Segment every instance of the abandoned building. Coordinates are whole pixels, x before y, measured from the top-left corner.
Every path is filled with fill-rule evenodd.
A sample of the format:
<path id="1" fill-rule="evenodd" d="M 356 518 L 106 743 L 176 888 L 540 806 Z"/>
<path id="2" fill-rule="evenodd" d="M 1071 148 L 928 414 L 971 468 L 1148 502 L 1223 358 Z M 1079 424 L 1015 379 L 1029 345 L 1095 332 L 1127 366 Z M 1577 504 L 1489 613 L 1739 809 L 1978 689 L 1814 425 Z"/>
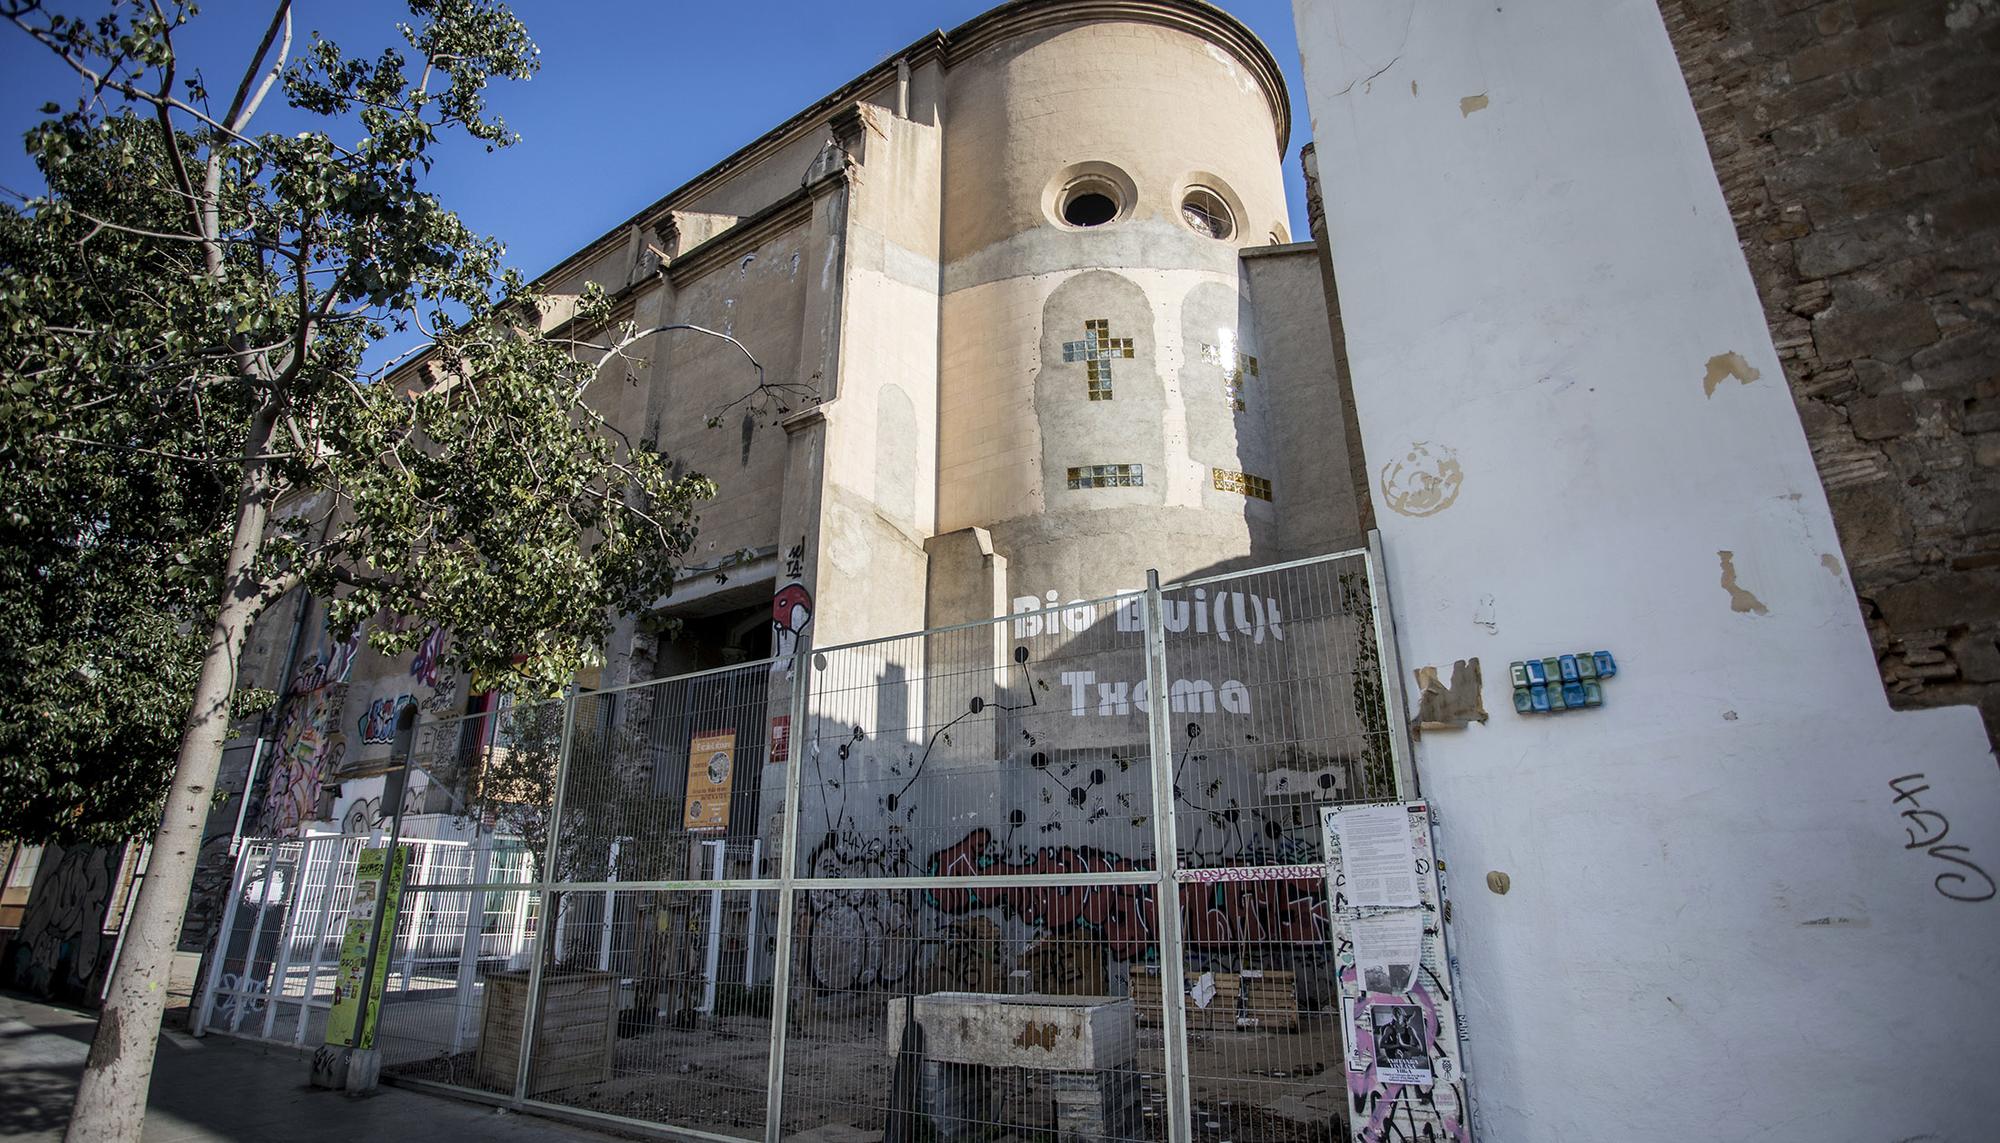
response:
<path id="1" fill-rule="evenodd" d="M 346 868 L 393 829 L 413 853 L 382 1034 L 406 1077 L 719 1137 L 780 1139 L 924 1118 L 940 1138 L 1052 1131 L 1064 1138 L 1226 1139 L 1977 1138 L 2000 1113 L 1989 1013 L 2000 1003 L 1999 800 L 1990 736 L 2000 705 L 1996 556 L 1995 87 L 2000 11 L 1988 2 L 1569 0 L 1482 8 L 1297 0 L 1303 103 L 1265 46 L 1226 11 L 1197 0 L 1018 0 L 907 46 L 569 257 L 540 280 L 558 298 L 600 285 L 636 329 L 665 328 L 591 390 L 613 422 L 717 480 L 696 559 L 654 614 L 620 617 L 603 663 L 555 713 L 525 717 L 441 665 L 447 631 L 400 660 L 329 638 L 317 600 L 285 600 L 254 631 L 242 678 L 283 698 L 230 747 L 216 823 L 182 947 L 212 950 L 199 1018 L 208 1028 L 305 1044 L 322 1034 Z M 1355 910 L 1344 813 L 1398 801 L 1420 874 L 1381 913 Z M 515 775 L 498 810 L 478 770 L 561 739 L 558 793 Z M 1288 234 L 1282 173 L 1305 165 L 1312 234 Z M 1291 122 L 1311 110 L 1312 146 L 1288 156 Z"/>

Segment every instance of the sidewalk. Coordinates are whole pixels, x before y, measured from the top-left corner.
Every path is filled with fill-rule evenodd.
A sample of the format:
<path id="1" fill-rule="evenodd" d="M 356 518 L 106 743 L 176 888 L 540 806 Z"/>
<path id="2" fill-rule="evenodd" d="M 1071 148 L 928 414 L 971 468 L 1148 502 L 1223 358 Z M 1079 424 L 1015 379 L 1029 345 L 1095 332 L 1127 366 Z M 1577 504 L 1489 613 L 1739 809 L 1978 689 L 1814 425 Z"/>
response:
<path id="1" fill-rule="evenodd" d="M 285 1143 L 358 1143 L 378 1139 L 419 1139 L 426 1143 L 611 1140 L 616 1137 L 481 1106 L 389 1087 L 363 1099 L 311 1088 L 307 1082 L 308 1059 L 296 1053 L 213 1035 L 200 1040 L 171 1030 L 160 1037 L 144 1134 L 145 1143 L 281 1140 Z M 0 993 L 0 1139 L 59 1142 L 96 1023 L 91 1015 Z"/>

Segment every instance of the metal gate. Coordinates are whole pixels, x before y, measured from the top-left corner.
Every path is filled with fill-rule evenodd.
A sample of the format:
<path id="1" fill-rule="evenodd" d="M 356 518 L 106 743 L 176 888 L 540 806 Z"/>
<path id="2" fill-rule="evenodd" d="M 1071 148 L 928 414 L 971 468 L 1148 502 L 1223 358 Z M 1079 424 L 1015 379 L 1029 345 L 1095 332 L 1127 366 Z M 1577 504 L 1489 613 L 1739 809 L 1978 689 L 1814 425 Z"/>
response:
<path id="1" fill-rule="evenodd" d="M 708 1139 L 1069 1137 L 1319 1143 L 1346 1135 L 1347 1081 L 1320 809 L 1414 795 L 1377 556 L 1359 550 L 606 691 L 429 729 L 416 765 L 457 774 L 468 798 L 415 842 L 380 1024 L 385 1073 L 400 1082 L 441 1084 L 509 1103 Z M 252 841 L 242 860 L 200 1017 L 207 1028 L 303 1042 L 316 1034 L 360 838 Z"/>

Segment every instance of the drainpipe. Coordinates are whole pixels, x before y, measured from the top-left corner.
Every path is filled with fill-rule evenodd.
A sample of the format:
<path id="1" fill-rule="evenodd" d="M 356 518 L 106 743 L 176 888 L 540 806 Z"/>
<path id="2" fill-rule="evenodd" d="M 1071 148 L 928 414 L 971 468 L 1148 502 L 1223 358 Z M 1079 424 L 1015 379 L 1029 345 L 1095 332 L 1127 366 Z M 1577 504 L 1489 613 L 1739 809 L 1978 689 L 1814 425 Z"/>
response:
<path id="1" fill-rule="evenodd" d="M 899 58 L 896 62 L 896 74 L 897 78 L 895 111 L 897 118 L 907 120 L 909 116 L 910 70 L 906 58 Z"/>

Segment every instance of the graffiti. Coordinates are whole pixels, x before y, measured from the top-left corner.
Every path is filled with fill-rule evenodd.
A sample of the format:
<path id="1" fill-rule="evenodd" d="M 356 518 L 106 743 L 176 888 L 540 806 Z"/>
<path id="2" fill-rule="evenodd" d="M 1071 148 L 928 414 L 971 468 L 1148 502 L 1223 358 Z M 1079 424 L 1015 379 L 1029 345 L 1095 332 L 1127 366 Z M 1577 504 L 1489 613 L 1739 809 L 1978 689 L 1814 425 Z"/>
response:
<path id="1" fill-rule="evenodd" d="M 1070 690 L 1070 713 L 1075 717 L 1084 717 L 1093 707 L 1099 717 L 1128 716 L 1135 711 L 1143 715 L 1150 711 L 1150 698 L 1145 680 L 1099 683 L 1094 671 L 1062 672 L 1058 681 Z M 1250 691 L 1241 681 L 1226 678 L 1219 686 L 1202 679 L 1174 679 L 1168 687 L 1172 713 L 1217 713 L 1218 709 L 1226 713 L 1244 715 L 1251 713 Z M 1094 685 L 1096 689 L 1094 697 L 1088 689 Z"/>
<path id="2" fill-rule="evenodd" d="M 458 676 L 444 666 L 444 655 L 449 642 L 446 632 L 434 626 L 419 645 L 413 656 L 409 674 L 418 685 L 431 688 L 432 694 L 422 702 L 422 708 L 433 713 L 443 713 L 451 707 L 457 696 Z"/>
<path id="3" fill-rule="evenodd" d="M 1424 442 L 1413 443 L 1405 458 L 1390 461 L 1382 470 L 1380 484 L 1384 500 L 1393 511 L 1409 517 L 1426 517 L 1448 509 L 1455 501 L 1465 477 L 1454 450 Z"/>
<path id="4" fill-rule="evenodd" d="M 303 661 L 290 689 L 293 695 L 300 695 L 332 685 L 347 683 L 362 640 L 362 630 L 358 628 L 345 642 L 330 644 L 325 652 L 316 652 Z"/>
<path id="5" fill-rule="evenodd" d="M 1324 877 L 1326 866 L 1296 864 L 1280 866 L 1176 869 L 1174 873 L 1176 881 L 1197 883 L 1250 882 L 1281 880 L 1293 880 Z"/>
<path id="6" fill-rule="evenodd" d="M 353 797 L 337 814 L 342 834 L 349 835 L 368 834 L 387 817 L 381 808 L 382 796 L 379 792 L 373 797 Z M 403 813 L 407 816 L 419 813 L 429 785 L 413 782 L 405 787 L 403 795 Z M 378 787 L 383 783 L 378 780 L 372 784 Z"/>
<path id="7" fill-rule="evenodd" d="M 813 616 L 813 600 L 811 594 L 802 583 L 792 582 L 778 589 L 773 598 L 774 654 L 778 659 L 773 671 L 783 669 L 790 678 L 793 658 L 796 654 L 799 639 L 810 626 Z"/>
<path id="8" fill-rule="evenodd" d="M 218 992 L 227 998 L 220 1012 L 233 1024 L 243 1015 L 262 1013 L 266 1007 L 268 992 L 267 982 L 260 978 L 247 974 L 224 973 L 218 980 Z"/>
<path id="9" fill-rule="evenodd" d="M 1184 883 L 1179 889 L 1185 941 L 1191 946 L 1225 946 L 1249 943 L 1321 944 L 1331 931 L 1322 868 L 1310 867 L 1301 877 L 1248 882 Z M 992 889 L 942 888 L 928 891 L 929 902 L 946 915 L 960 915 L 994 907 L 1053 932 L 1085 931 L 1106 941 L 1113 955 L 1128 960 L 1145 958 L 1157 939 L 1157 910 L 1151 887 L 1139 885 L 1069 885 L 1058 888 L 1013 886 Z M 989 829 L 973 830 L 957 843 L 931 855 L 924 868 L 927 876 L 1031 876 L 1052 874 L 1145 872 L 1150 866 L 1090 847 L 1041 847 L 1017 859 L 1000 852 Z"/>
<path id="10" fill-rule="evenodd" d="M 72 1000 L 93 999 L 100 963 L 109 953 L 116 934 L 105 934 L 104 923 L 124 851 L 119 847 L 78 846 L 46 848 L 19 929 L 9 946 L 4 975 L 6 985 L 44 996 Z"/>
<path id="11" fill-rule="evenodd" d="M 301 822 L 315 818 L 323 787 L 342 762 L 346 743 L 338 731 L 349 676 L 363 636 L 359 629 L 346 642 L 334 643 L 306 658 L 297 674 L 280 717 L 276 750 L 267 781 L 261 820 L 263 829 L 277 836 L 295 836 Z"/>
<path id="12" fill-rule="evenodd" d="M 1232 642 L 1238 634 L 1259 647 L 1268 639 L 1283 642 L 1285 635 L 1283 614 L 1276 598 L 1231 590 L 1211 592 L 1205 587 L 1195 587 L 1186 598 L 1163 598 L 1161 621 L 1168 634 L 1211 635 L 1222 642 Z M 1023 596 L 1013 599 L 1013 630 L 1017 640 L 1044 634 L 1084 633 L 1100 622 L 1104 615 L 1082 600 L 1059 606 L 1059 593 L 1051 590 L 1043 597 Z M 1140 589 L 1122 589 L 1111 613 L 1119 632 L 1134 633 L 1144 631 L 1143 594 Z"/>
<path id="13" fill-rule="evenodd" d="M 800 538 L 788 551 L 785 557 L 785 575 L 788 581 L 800 581 L 804 575 L 805 551 L 805 538 L 802 534 Z"/>
<path id="14" fill-rule="evenodd" d="M 1422 982 L 1413 987 L 1407 998 L 1366 992 L 1353 1006 L 1354 1017 L 1345 1029 L 1353 1061 L 1366 1061 L 1365 1068 L 1348 1072 L 1349 1090 L 1357 1137 L 1362 1143 L 1397 1143 L 1446 1139 L 1469 1143 L 1470 1137 L 1464 1125 L 1464 1086 L 1445 1037 L 1440 1035 L 1439 1003 L 1450 998 L 1437 977 L 1426 965 Z M 1406 1029 L 1410 1043 L 1404 1048 L 1427 1053 L 1432 1080 L 1429 1084 L 1401 1083 L 1386 1079 L 1378 1072 L 1378 1055 L 1396 1055 L 1391 1045 L 1377 1045 L 1373 1001 L 1398 1009 L 1414 1004 L 1422 1013 L 1422 1029 Z M 1356 987 L 1351 966 L 1342 970 L 1343 985 Z M 1399 1022 L 1385 1027 L 1403 1028 Z"/>
<path id="15" fill-rule="evenodd" d="M 1923 808 L 1916 796 L 1931 789 L 1928 784 L 1906 789 L 1907 784 L 1924 781 L 1924 773 L 1913 773 L 1893 779 L 1887 784 L 1899 795 L 1890 804 L 1909 803 L 1910 808 L 1900 811 L 1907 839 L 1906 850 L 1922 850 L 1931 857 L 1955 867 L 1938 873 L 1933 882 L 1936 892 L 1951 900 L 1974 903 L 1990 900 L 1996 896 L 1996 883 L 1990 875 L 1970 859 L 1968 847 L 1956 844 L 1943 844 L 1950 831 L 1949 819 L 1939 810 Z"/>
<path id="16" fill-rule="evenodd" d="M 393 743 L 399 714 L 404 707 L 415 705 L 412 695 L 405 694 L 394 698 L 383 698 L 374 700 L 357 720 L 359 736 L 364 744 Z"/>
<path id="17" fill-rule="evenodd" d="M 809 891 L 803 920 L 807 977 L 822 991 L 844 991 L 892 987 L 904 981 L 912 966 L 911 943 L 914 939 L 914 916 L 899 894 L 882 890 L 856 890 Z M 813 877 L 890 876 L 907 870 L 907 850 L 853 834 L 827 837 L 809 858 L 808 867 Z"/>

